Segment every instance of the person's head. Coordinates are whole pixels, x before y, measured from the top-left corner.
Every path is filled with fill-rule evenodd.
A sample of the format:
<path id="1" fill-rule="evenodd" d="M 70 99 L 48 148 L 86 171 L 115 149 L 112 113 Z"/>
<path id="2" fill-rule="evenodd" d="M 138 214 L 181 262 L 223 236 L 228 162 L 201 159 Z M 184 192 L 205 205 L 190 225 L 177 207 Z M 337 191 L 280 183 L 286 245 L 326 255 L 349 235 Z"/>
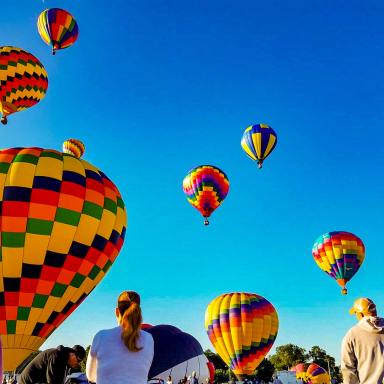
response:
<path id="1" fill-rule="evenodd" d="M 377 312 L 375 303 L 370 299 L 368 298 L 359 298 L 354 302 L 353 307 L 349 310 L 350 314 L 355 314 L 358 320 L 361 320 L 363 317 L 368 316 L 377 316 Z"/>
<path id="2" fill-rule="evenodd" d="M 68 365 L 72 368 L 76 368 L 84 359 L 86 355 L 86 351 L 83 347 L 79 345 L 76 345 L 70 349 L 68 357 Z"/>
<path id="3" fill-rule="evenodd" d="M 139 294 L 133 291 L 124 291 L 119 295 L 117 305 L 116 311 L 115 311 L 118 323 L 122 329 L 122 334 L 121 336 L 125 345 L 131 352 L 136 352 L 142 349 L 137 346 L 137 341 L 139 337 L 141 328 L 142 319 L 142 315 L 140 305 L 140 298 Z"/>

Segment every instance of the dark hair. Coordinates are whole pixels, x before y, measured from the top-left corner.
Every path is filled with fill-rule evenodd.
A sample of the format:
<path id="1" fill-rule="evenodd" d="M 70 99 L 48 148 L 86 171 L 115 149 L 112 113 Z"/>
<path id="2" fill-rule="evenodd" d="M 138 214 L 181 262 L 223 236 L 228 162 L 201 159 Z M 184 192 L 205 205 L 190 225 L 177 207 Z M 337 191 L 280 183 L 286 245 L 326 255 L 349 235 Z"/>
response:
<path id="1" fill-rule="evenodd" d="M 80 345 L 76 345 L 72 347 L 72 349 L 78 359 L 83 360 L 86 356 L 86 352 L 84 348 Z"/>
<path id="2" fill-rule="evenodd" d="M 140 298 L 139 294 L 133 291 L 125 291 L 119 295 L 118 302 L 118 308 L 119 312 L 122 317 L 120 324 L 122 328 L 122 332 L 121 337 L 125 345 L 129 350 L 133 352 L 137 352 L 143 349 L 137 346 L 137 341 L 140 335 L 141 326 L 142 320 L 142 315 L 140 305 Z"/>

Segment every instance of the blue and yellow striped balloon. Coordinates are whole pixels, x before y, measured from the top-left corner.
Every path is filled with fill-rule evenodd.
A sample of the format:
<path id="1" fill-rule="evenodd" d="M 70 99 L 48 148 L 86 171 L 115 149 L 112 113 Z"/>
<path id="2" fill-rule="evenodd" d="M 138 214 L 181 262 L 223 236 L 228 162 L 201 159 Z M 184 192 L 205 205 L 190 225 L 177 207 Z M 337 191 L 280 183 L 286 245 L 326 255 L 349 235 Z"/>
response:
<path id="1" fill-rule="evenodd" d="M 241 142 L 242 148 L 251 159 L 257 161 L 258 166 L 259 170 L 262 167 L 263 162 L 267 156 L 268 157 L 275 147 L 277 143 L 277 136 L 275 131 L 271 127 L 266 124 L 257 124 L 249 126 L 244 132 Z"/>

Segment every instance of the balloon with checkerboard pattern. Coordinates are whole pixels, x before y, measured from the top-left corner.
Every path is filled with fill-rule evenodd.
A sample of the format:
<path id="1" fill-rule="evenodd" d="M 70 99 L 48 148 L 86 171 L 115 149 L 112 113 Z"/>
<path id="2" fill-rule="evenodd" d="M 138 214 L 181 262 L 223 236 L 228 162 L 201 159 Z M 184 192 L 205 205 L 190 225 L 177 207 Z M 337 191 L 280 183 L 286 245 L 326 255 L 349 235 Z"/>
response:
<path id="1" fill-rule="evenodd" d="M 74 311 L 105 275 L 116 258 L 123 244 L 127 222 L 125 206 L 120 193 L 111 180 L 99 169 L 67 150 L 63 153 L 55 150 L 32 147 L 0 150 L 0 229 L 1 243 L 0 266 L 0 330 L 3 346 L 4 369 L 13 370 L 32 352 L 37 350 L 51 333 Z M 84 149 L 83 144 L 79 141 L 77 147 Z"/>

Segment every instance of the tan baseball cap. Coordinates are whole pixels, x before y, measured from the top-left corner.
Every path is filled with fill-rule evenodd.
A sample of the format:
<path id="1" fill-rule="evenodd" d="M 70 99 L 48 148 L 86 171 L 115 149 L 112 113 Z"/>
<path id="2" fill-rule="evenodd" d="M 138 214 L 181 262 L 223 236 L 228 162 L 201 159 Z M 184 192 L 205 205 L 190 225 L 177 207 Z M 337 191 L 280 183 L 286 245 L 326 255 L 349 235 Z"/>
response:
<path id="1" fill-rule="evenodd" d="M 360 298 L 354 301 L 353 307 L 348 312 L 352 315 L 358 313 L 363 313 L 361 314 L 367 315 L 371 313 L 376 310 L 376 306 L 374 302 L 371 299 L 367 298 Z"/>

